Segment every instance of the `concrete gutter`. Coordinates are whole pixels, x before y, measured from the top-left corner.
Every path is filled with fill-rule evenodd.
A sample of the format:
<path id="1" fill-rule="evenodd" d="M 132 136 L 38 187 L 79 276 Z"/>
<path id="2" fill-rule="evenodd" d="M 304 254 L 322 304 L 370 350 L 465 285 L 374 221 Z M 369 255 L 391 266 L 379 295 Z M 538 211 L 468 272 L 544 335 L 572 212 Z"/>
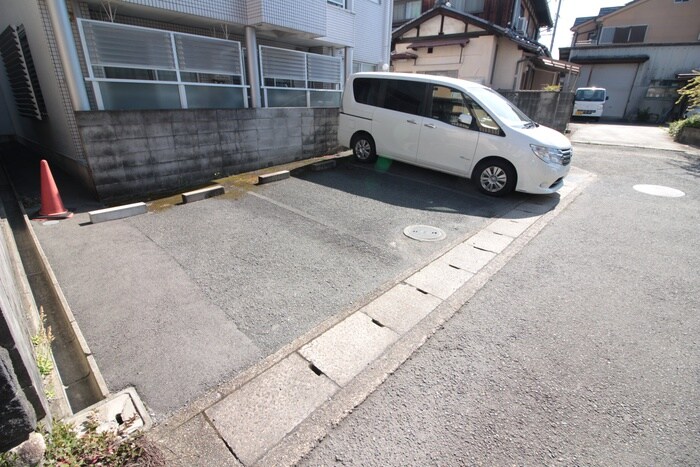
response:
<path id="1" fill-rule="evenodd" d="M 54 415 L 59 419 L 83 409 L 104 399 L 109 393 L 107 386 L 85 339 L 78 325 L 54 273 L 34 231 L 32 223 L 21 203 L 16 201 L 22 216 L 20 228 L 13 232 L 22 245 L 22 249 L 18 251 L 24 266 L 28 283 L 33 293 L 32 302 L 36 322 L 39 322 L 37 302 L 44 310 L 48 325 L 52 327 L 55 340 L 52 345 L 53 356 L 58 372 L 55 376 L 55 390 Z M 16 200 L 20 200 L 12 182 L 8 179 Z"/>

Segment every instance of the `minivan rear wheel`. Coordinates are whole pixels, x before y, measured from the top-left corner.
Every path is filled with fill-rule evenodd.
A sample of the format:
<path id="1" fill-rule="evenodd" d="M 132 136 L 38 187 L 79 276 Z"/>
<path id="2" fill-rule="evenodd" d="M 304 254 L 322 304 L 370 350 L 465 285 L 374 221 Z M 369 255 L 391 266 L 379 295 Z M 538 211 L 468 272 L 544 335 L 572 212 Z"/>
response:
<path id="1" fill-rule="evenodd" d="M 516 184 L 516 172 L 512 165 L 506 161 L 499 159 L 490 159 L 479 163 L 474 171 L 473 180 L 478 190 L 486 195 L 498 197 L 504 196 L 513 192 Z"/>
<path id="2" fill-rule="evenodd" d="M 361 162 L 369 163 L 375 161 L 377 157 L 375 144 L 371 136 L 365 133 L 359 133 L 353 137 L 351 145 L 355 159 Z"/>

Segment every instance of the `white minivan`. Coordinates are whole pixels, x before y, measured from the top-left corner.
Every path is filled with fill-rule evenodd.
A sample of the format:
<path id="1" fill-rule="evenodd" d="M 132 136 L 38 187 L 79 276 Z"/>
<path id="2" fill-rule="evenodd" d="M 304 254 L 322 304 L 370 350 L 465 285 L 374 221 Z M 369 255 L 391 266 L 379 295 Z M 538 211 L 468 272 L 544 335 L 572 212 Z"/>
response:
<path id="1" fill-rule="evenodd" d="M 472 179 L 481 192 L 494 196 L 503 196 L 515 190 L 528 193 L 543 194 L 553 193 L 563 185 L 563 179 L 569 171 L 572 152 L 570 140 L 556 131 L 537 124 L 497 92 L 479 84 L 454 78 L 426 75 L 388 72 L 368 72 L 353 74 L 347 81 L 343 96 L 339 121 L 339 144 L 352 148 L 356 160 L 370 163 L 380 156 Z"/>

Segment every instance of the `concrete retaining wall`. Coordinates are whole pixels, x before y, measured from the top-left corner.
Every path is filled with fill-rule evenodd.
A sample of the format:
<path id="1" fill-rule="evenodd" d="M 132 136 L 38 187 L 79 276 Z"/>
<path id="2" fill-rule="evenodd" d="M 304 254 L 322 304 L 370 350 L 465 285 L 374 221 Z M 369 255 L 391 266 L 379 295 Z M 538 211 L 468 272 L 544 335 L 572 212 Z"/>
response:
<path id="1" fill-rule="evenodd" d="M 512 102 L 526 114 L 536 122 L 561 132 L 565 131 L 573 110 L 574 98 L 574 93 L 543 91 L 517 91 L 499 90 L 498 92 Z"/>
<path id="2" fill-rule="evenodd" d="M 26 439 L 29 433 L 36 428 L 37 421 L 48 414 L 46 401 L 31 342 L 31 336 L 37 332 L 36 323 L 31 322 L 26 307 L 30 292 L 19 278 L 24 272 L 7 218 L 4 206 L 9 190 L 4 181 L 4 175 L 0 166 L 0 414 L 0 452 L 13 447 Z"/>
<path id="3" fill-rule="evenodd" d="M 700 147 L 700 128 L 683 127 L 679 133 L 676 139 L 679 143 L 691 145 L 696 147 Z"/>
<path id="4" fill-rule="evenodd" d="M 337 148 L 338 108 L 266 108 L 261 109 L 117 111 L 93 111 L 76 113 L 77 120 L 87 159 L 99 198 L 104 202 L 113 203 L 180 191 L 204 184 L 216 178 L 334 152 Z"/>

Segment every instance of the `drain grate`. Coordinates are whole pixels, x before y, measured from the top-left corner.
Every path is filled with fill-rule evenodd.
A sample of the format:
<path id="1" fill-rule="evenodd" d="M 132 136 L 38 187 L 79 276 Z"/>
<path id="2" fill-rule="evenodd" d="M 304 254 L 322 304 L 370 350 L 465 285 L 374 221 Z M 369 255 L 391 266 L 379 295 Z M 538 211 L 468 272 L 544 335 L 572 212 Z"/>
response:
<path id="1" fill-rule="evenodd" d="M 445 239 L 446 235 L 444 231 L 436 227 L 424 225 L 412 225 L 404 228 L 404 234 L 408 237 L 420 241 L 439 241 Z"/>

